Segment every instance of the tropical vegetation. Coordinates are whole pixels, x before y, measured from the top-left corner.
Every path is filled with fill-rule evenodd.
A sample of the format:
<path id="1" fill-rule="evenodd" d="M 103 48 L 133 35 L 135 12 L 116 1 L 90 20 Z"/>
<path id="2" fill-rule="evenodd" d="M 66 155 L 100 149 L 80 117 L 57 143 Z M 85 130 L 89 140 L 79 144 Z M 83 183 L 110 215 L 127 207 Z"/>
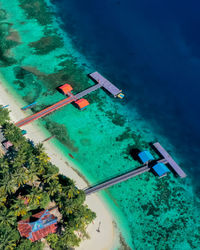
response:
<path id="1" fill-rule="evenodd" d="M 52 203 L 57 206 L 61 216 L 58 233 L 48 235 L 46 239 L 50 247 L 57 250 L 68 249 L 78 245 L 83 238 L 87 237 L 86 228 L 92 221 L 95 217 L 95 213 L 90 210 L 84 203 L 85 199 L 85 193 L 77 188 L 72 180 L 67 177 L 60 174 L 58 168 L 50 162 L 48 155 L 45 152 L 42 144 L 35 145 L 32 141 L 26 139 L 22 134 L 20 129 L 10 122 L 9 113 L 7 110 L 0 107 L 0 125 L 6 139 L 10 141 L 13 145 L 0 159 L 0 249 L 30 249 L 43 249 L 43 243 L 39 241 L 33 243 L 29 240 L 21 237 L 17 229 L 17 221 L 28 218 L 37 211 L 45 209 Z"/>

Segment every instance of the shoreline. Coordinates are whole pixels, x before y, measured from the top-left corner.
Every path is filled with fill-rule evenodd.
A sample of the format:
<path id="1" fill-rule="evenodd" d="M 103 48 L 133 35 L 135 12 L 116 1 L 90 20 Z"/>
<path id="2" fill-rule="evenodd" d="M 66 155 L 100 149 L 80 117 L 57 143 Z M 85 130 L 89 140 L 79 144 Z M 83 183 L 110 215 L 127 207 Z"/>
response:
<path id="1" fill-rule="evenodd" d="M 81 242 L 80 246 L 74 249 L 81 250 L 90 250 L 114 249 L 119 243 L 118 237 L 119 233 L 116 227 L 116 223 L 107 205 L 98 194 L 93 194 L 86 197 L 85 202 L 91 210 L 95 212 L 97 216 L 95 220 L 89 225 L 87 231 L 91 239 L 86 239 Z M 75 181 L 76 186 L 81 189 L 88 187 L 88 182 L 82 176 L 72 163 L 54 146 L 52 142 L 49 141 L 44 143 L 45 150 L 50 158 L 52 163 L 56 165 L 59 168 L 60 172 Z M 9 90 L 6 86 L 5 81 L 1 75 L 0 80 L 0 105 L 9 105 L 10 115 L 12 121 L 15 122 L 27 116 L 31 112 L 29 111 L 27 112 L 21 111 L 20 106 L 21 104 L 19 99 L 17 100 L 14 92 L 9 94 Z M 32 140 L 36 143 L 42 142 L 46 138 L 45 133 L 45 127 L 43 132 L 40 127 L 39 122 L 35 121 L 34 125 L 32 124 L 26 125 L 22 128 L 28 131 L 26 136 Z M 101 225 L 101 231 L 99 232 L 96 231 L 100 223 Z"/>

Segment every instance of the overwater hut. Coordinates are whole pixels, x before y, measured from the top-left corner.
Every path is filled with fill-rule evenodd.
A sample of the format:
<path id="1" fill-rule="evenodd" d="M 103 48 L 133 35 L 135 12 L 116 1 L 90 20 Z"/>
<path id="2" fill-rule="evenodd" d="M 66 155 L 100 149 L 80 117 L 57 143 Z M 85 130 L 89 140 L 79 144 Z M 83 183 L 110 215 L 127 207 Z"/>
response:
<path id="1" fill-rule="evenodd" d="M 153 160 L 154 160 L 154 158 L 150 152 L 146 150 L 141 152 L 138 154 L 139 159 L 142 161 L 143 165 L 144 164 Z"/>
<path id="2" fill-rule="evenodd" d="M 41 239 L 45 237 L 49 234 L 52 233 L 56 233 L 57 229 L 57 218 L 47 210 L 43 210 L 43 211 L 33 215 L 27 219 L 19 221 L 18 224 L 18 229 L 21 236 L 27 238 L 33 242 Z"/>
<path id="3" fill-rule="evenodd" d="M 73 89 L 71 85 L 66 83 L 66 84 L 63 85 L 58 88 L 62 91 L 62 93 L 66 95 L 70 93 Z"/>
<path id="4" fill-rule="evenodd" d="M 161 178 L 162 177 L 166 176 L 169 171 L 170 173 L 170 171 L 165 164 L 161 163 L 158 163 L 152 167 L 153 172 L 158 176 Z"/>
<path id="5" fill-rule="evenodd" d="M 82 110 L 86 108 L 89 104 L 89 103 L 86 99 L 82 98 L 83 99 L 80 99 L 74 103 L 78 106 L 78 107 L 81 111 Z"/>

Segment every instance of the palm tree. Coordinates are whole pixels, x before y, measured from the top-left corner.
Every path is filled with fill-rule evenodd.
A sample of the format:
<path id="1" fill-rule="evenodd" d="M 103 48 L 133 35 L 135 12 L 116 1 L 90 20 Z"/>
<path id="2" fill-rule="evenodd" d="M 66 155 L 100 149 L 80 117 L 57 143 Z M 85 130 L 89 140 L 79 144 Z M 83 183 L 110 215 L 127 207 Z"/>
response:
<path id="1" fill-rule="evenodd" d="M 28 156 L 27 163 L 27 167 L 29 170 L 33 170 L 34 169 L 35 171 L 36 164 L 35 160 L 35 156 L 31 154 L 31 155 Z"/>
<path id="2" fill-rule="evenodd" d="M 0 158 L 0 179 L 1 177 L 1 176 L 7 174 L 9 171 L 9 164 L 7 160 L 8 159 Z"/>
<path id="3" fill-rule="evenodd" d="M 16 199 L 18 200 L 14 200 L 14 204 L 11 208 L 14 212 L 15 216 L 25 216 L 23 215 L 27 214 L 28 210 L 28 208 L 25 204 L 24 200 L 22 199 Z"/>
<path id="4" fill-rule="evenodd" d="M 34 153 L 35 155 L 39 155 L 45 151 L 44 146 L 42 143 L 37 143 L 39 144 L 35 145 L 34 149 Z"/>
<path id="5" fill-rule="evenodd" d="M 17 154 L 13 160 L 13 163 L 12 164 L 14 169 L 22 168 L 24 165 L 26 161 L 26 152 L 20 150 L 16 152 L 18 153 Z"/>
<path id="6" fill-rule="evenodd" d="M 7 201 L 7 196 L 6 192 L 1 188 L 3 187 L 0 187 L 0 207 L 5 207 L 5 205 Z"/>
<path id="7" fill-rule="evenodd" d="M 56 204 L 57 204 L 59 208 L 61 208 L 65 207 L 66 202 L 66 198 L 65 194 L 62 193 L 58 196 L 57 196 L 55 200 L 56 200 Z"/>
<path id="8" fill-rule="evenodd" d="M 14 230 L 8 226 L 2 226 L 4 225 L 0 226 L 0 249 L 9 250 L 15 249 L 16 245 L 16 243 L 19 239 L 20 237 L 18 231 Z"/>
<path id="9" fill-rule="evenodd" d="M 62 192 L 62 188 L 61 184 L 57 181 L 51 181 L 46 188 L 47 191 L 50 196 L 54 196 L 56 193 L 60 193 Z"/>
<path id="10" fill-rule="evenodd" d="M 35 205 L 39 205 L 40 204 L 40 200 L 42 196 L 42 192 L 43 192 L 41 189 L 36 187 L 32 187 L 30 194 L 27 195 L 27 196 L 29 199 L 29 204 L 35 206 Z"/>
<path id="11" fill-rule="evenodd" d="M 64 187 L 63 191 L 66 193 L 68 198 L 71 199 L 80 192 L 78 190 L 73 184 L 71 185 L 70 185 L 66 187 Z"/>
<path id="12" fill-rule="evenodd" d="M 0 186 L 4 187 L 3 188 L 3 192 L 4 191 L 8 194 L 12 194 L 16 192 L 17 188 L 16 183 L 13 179 L 11 174 L 7 173 L 9 174 L 7 174 L 2 177 L 4 178 L 0 180 Z"/>
<path id="13" fill-rule="evenodd" d="M 24 185 L 25 184 L 29 181 L 28 171 L 24 168 L 20 168 L 12 175 L 14 176 L 12 176 L 15 181 L 17 186 L 19 187 Z"/>
<path id="14" fill-rule="evenodd" d="M 13 211 L 11 211 L 6 208 L 5 207 L 2 211 L 1 209 L 0 216 L 0 224 L 5 225 L 15 225 L 16 221 L 17 217 L 16 219 L 16 216 Z"/>
<path id="15" fill-rule="evenodd" d="M 42 178 L 44 183 L 49 183 L 53 180 L 58 180 L 58 177 L 59 173 L 53 173 L 55 174 L 49 173 L 47 173 L 43 175 Z"/>
<path id="16" fill-rule="evenodd" d="M 32 168 L 28 169 L 28 181 L 30 181 L 32 183 L 37 180 L 38 180 L 38 178 L 36 170 Z"/>
<path id="17" fill-rule="evenodd" d="M 4 123 L 9 121 L 10 119 L 9 114 L 9 110 L 6 108 L 3 109 L 2 107 L 3 107 L 1 104 L 0 109 L 0 125 L 3 125 Z"/>

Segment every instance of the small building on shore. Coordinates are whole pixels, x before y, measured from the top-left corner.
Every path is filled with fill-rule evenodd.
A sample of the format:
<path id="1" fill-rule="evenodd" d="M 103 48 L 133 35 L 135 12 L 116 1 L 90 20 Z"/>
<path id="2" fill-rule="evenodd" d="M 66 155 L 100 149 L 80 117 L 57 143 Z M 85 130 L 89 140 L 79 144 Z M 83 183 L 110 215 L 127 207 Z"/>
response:
<path id="1" fill-rule="evenodd" d="M 56 217 L 47 210 L 43 210 L 43 211 L 33 215 L 27 219 L 19 221 L 18 224 L 18 230 L 21 236 L 21 237 L 25 237 L 32 241 L 33 242 L 41 239 L 52 233 L 56 233 L 57 229 L 57 217 Z"/>

